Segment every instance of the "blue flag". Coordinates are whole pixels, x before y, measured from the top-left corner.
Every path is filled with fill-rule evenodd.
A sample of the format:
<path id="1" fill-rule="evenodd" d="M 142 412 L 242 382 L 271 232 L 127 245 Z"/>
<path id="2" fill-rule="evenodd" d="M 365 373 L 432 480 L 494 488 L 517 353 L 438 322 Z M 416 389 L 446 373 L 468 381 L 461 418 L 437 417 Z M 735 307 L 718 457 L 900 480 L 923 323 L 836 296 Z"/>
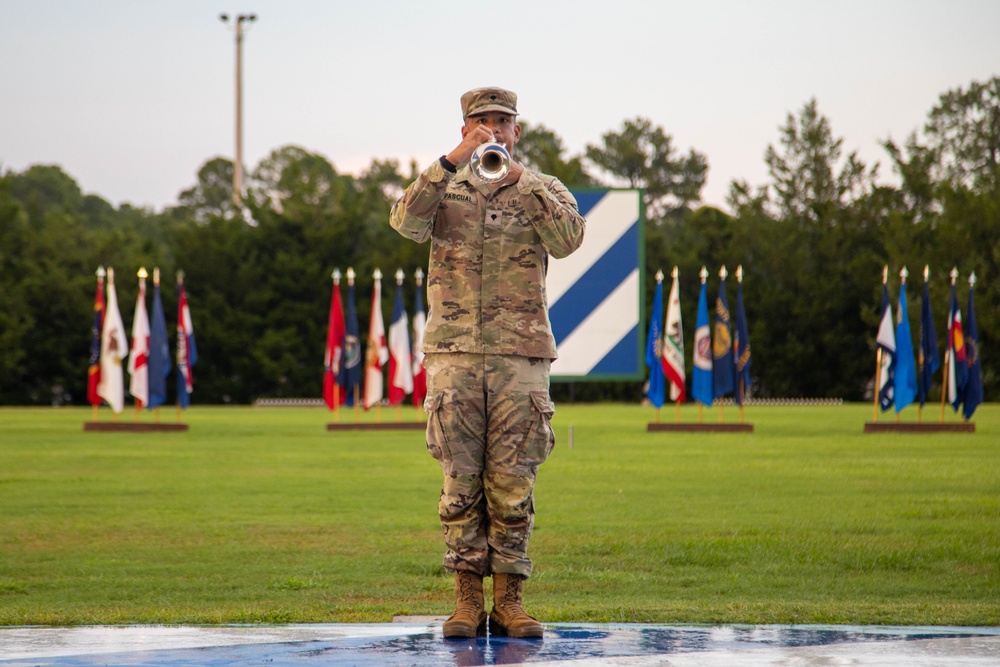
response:
<path id="1" fill-rule="evenodd" d="M 936 338 L 936 334 L 931 313 L 931 309 L 928 284 L 925 279 L 921 308 L 920 340 L 918 356 L 919 366 L 919 403 L 922 408 L 928 396 L 932 381 L 933 375 L 939 366 L 940 362 Z"/>
<path id="2" fill-rule="evenodd" d="M 898 321 L 896 332 L 896 365 L 894 381 L 894 398 L 895 410 L 897 414 L 914 401 L 917 394 L 916 368 L 914 362 L 914 354 L 908 314 L 906 294 L 906 285 L 904 281 L 900 286 Z"/>
<path id="3" fill-rule="evenodd" d="M 647 395 L 653 405 L 657 408 L 661 408 L 665 400 L 666 384 L 661 361 L 662 351 L 662 338 L 661 323 L 663 319 L 663 300 L 662 283 L 658 280 L 656 286 L 653 309 L 648 332 L 645 360 L 650 372 L 648 384 Z"/>
<path id="4" fill-rule="evenodd" d="M 164 311 L 162 303 L 159 284 L 155 282 L 153 290 L 152 320 L 150 334 L 150 346 L 148 362 L 148 408 L 152 409 L 166 403 L 167 399 L 167 378 L 171 371 L 170 349 Z"/>
<path id="5" fill-rule="evenodd" d="M 346 394 L 346 404 L 354 406 L 355 388 L 360 387 L 361 377 L 361 361 L 358 320 L 356 306 L 354 285 L 349 283 L 347 294 L 347 303 L 345 323 L 344 361 L 341 365 L 337 383 L 343 387 Z"/>
<path id="6" fill-rule="evenodd" d="M 983 403 L 983 391 L 981 379 L 980 350 L 978 343 L 978 335 L 974 307 L 973 293 L 974 273 L 970 283 L 967 311 L 967 321 L 965 325 L 965 363 L 967 371 L 963 398 L 963 413 L 966 420 L 970 419 L 979 404 Z"/>
<path id="7" fill-rule="evenodd" d="M 716 316 L 713 339 L 713 393 L 715 397 L 721 397 L 734 391 L 734 381 L 735 373 L 731 329 L 731 320 L 726 295 L 726 281 L 723 277 L 720 281 L 718 296 L 716 303 Z"/>
<path id="8" fill-rule="evenodd" d="M 711 335 L 707 308 L 706 285 L 702 282 L 697 311 L 693 355 L 692 395 L 694 399 L 708 406 L 712 405 L 714 399 L 713 388 L 713 370 Z"/>
<path id="9" fill-rule="evenodd" d="M 948 388 L 948 401 L 956 412 L 961 403 L 967 380 L 967 352 L 961 312 L 958 306 L 954 282 L 952 282 L 948 322 L 948 376 L 947 380 Z"/>
<path id="10" fill-rule="evenodd" d="M 743 405 L 747 390 L 750 388 L 751 349 L 747 323 L 744 306 L 742 281 L 739 281 L 737 289 L 737 301 L 736 310 L 735 333 L 733 348 L 735 352 L 734 368 L 735 372 L 735 390 L 734 397 L 737 405 Z"/>
<path id="11" fill-rule="evenodd" d="M 896 350 L 895 333 L 890 300 L 886 284 L 883 282 L 882 302 L 880 310 L 879 327 L 876 338 L 877 348 L 881 353 L 878 374 L 878 385 L 875 389 L 878 393 L 880 409 L 885 411 L 892 407 L 894 400 L 894 376 L 896 364 Z"/>

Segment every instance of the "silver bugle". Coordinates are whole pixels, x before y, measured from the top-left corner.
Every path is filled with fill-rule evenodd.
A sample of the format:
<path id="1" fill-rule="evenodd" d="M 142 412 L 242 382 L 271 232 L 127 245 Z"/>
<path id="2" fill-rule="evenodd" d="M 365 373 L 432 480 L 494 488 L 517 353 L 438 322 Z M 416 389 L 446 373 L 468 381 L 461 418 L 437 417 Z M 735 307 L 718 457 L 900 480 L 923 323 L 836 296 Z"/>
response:
<path id="1" fill-rule="evenodd" d="M 510 168 L 511 156 L 503 144 L 492 142 L 482 144 L 473 152 L 470 162 L 470 166 L 476 175 L 486 183 L 495 183 L 503 180 L 509 172 Z"/>

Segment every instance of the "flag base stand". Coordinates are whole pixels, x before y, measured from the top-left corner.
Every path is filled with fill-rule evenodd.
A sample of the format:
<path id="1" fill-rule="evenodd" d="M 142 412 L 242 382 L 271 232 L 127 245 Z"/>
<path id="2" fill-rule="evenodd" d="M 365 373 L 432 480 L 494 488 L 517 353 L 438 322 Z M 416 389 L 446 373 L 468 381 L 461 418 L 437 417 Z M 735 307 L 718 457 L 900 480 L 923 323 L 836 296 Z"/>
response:
<path id="1" fill-rule="evenodd" d="M 749 423 L 647 423 L 647 432 L 693 432 L 708 433 L 712 432 L 725 433 L 749 433 L 754 431 L 754 425 Z"/>
<path id="2" fill-rule="evenodd" d="M 404 430 L 425 430 L 427 425 L 425 421 L 410 421 L 408 422 L 383 422 L 379 423 L 371 422 L 357 422 L 329 423 L 325 426 L 327 431 L 344 431 L 359 430 L 370 431 L 389 430 L 393 431 Z"/>
<path id="3" fill-rule="evenodd" d="M 907 433 L 940 433 L 944 432 L 959 433 L 975 433 L 975 422 L 929 423 L 903 422 L 865 422 L 864 433 L 884 433 L 888 432 Z"/>
<path id="4" fill-rule="evenodd" d="M 185 431 L 189 430 L 189 425 L 185 423 L 160 423 L 108 422 L 88 421 L 83 424 L 83 431 L 116 432 L 172 432 Z"/>

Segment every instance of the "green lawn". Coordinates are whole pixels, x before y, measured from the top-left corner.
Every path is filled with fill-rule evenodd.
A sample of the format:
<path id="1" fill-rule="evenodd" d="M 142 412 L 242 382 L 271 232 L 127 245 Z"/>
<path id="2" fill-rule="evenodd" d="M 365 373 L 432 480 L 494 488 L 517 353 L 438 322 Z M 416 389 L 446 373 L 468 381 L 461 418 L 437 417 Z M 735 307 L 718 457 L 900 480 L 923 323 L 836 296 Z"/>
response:
<path id="1" fill-rule="evenodd" d="M 560 405 L 555 419 L 558 447 L 540 474 L 536 496 L 537 520 L 531 547 L 536 572 L 526 586 L 527 607 L 544 621 L 1000 625 L 1000 405 L 982 405 L 976 414 L 977 434 L 864 435 L 863 423 L 873 417 L 871 405 L 747 408 L 754 434 L 715 435 L 646 433 L 654 410 L 630 405 Z M 106 623 L 387 622 L 396 614 L 447 614 L 451 608 L 451 580 L 439 567 L 443 550 L 436 515 L 440 470 L 426 452 L 421 431 L 326 432 L 331 413 L 319 409 L 194 407 L 183 415 L 192 428 L 188 433 L 108 434 L 82 431 L 90 409 L 0 409 L 0 625 Z M 718 421 L 718 409 L 705 412 L 705 421 Z M 396 410 L 383 410 L 383 420 L 396 420 Z M 688 407 L 683 419 L 696 420 L 696 408 Z M 664 421 L 674 419 L 672 406 L 661 413 Z M 936 407 L 924 419 L 937 420 Z"/>

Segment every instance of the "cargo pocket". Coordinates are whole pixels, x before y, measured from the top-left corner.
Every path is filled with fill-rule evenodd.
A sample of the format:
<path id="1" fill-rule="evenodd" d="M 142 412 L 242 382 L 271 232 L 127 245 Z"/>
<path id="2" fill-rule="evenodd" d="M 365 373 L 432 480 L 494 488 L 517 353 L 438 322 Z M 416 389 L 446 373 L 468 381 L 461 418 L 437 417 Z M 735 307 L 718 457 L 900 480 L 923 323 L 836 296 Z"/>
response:
<path id="1" fill-rule="evenodd" d="M 523 448 L 518 459 L 518 465 L 533 469 L 545 461 L 554 447 L 555 443 L 554 433 L 551 426 L 551 419 L 555 411 L 554 405 L 551 400 L 547 391 L 531 391 L 530 395 L 532 406 L 532 416 L 530 429 L 525 439 Z"/>
<path id="2" fill-rule="evenodd" d="M 426 434 L 427 448 L 432 457 L 442 463 L 446 463 L 451 459 L 442 420 L 443 416 L 442 412 L 443 394 L 433 394 L 426 397 L 424 404 L 424 409 L 428 416 Z"/>

